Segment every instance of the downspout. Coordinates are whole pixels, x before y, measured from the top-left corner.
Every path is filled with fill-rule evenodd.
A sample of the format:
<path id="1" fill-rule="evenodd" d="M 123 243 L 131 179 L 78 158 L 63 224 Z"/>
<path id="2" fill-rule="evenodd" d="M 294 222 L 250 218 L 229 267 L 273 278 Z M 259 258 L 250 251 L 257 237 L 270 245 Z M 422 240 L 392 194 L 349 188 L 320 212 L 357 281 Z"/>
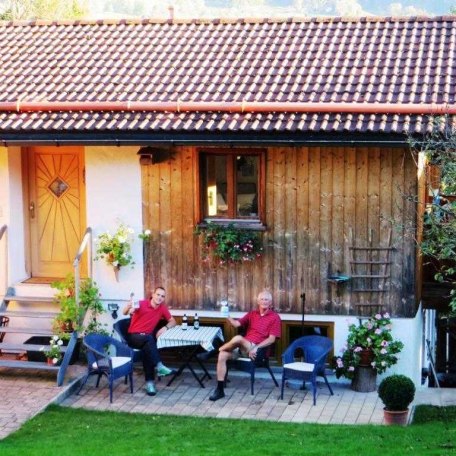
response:
<path id="1" fill-rule="evenodd" d="M 387 103 L 344 103 L 320 102 L 316 103 L 302 102 L 197 102 L 178 101 L 174 102 L 145 102 L 123 101 L 105 102 L 101 101 L 89 102 L 28 101 L 18 100 L 14 102 L 0 102 L 0 111 L 17 112 L 29 112 L 46 111 L 51 112 L 74 111 L 144 111 L 167 112 L 220 112 L 243 113 L 249 112 L 256 113 L 287 112 L 310 113 L 336 113 L 369 114 L 402 114 L 409 115 L 413 114 L 430 115 L 456 114 L 456 106 L 447 104 Z"/>

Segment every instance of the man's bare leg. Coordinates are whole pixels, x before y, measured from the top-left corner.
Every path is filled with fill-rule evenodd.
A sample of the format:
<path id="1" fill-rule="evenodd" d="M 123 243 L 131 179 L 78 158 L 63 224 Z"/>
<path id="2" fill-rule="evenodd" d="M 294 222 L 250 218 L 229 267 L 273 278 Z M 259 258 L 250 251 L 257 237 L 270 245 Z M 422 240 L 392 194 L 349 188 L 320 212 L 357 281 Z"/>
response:
<path id="1" fill-rule="evenodd" d="M 217 363 L 217 380 L 220 381 L 225 381 L 225 377 L 227 372 L 227 361 L 232 358 L 232 353 L 227 351 L 223 351 L 219 353 L 219 355 Z"/>

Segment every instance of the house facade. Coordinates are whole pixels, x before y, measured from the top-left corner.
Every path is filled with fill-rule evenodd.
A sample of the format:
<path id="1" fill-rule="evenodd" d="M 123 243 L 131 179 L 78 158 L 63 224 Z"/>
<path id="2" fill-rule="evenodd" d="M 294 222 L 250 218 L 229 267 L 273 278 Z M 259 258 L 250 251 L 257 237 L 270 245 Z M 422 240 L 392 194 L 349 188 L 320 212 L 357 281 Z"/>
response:
<path id="1" fill-rule="evenodd" d="M 5 23 L 0 26 L 0 227 L 5 226 L 1 242 L 0 279 L 5 289 L 27 281 L 32 284 L 72 273 L 74 256 L 88 227 L 92 228 L 94 249 L 97 235 L 125 223 L 137 233 L 150 228 L 152 237 L 146 245 L 137 237 L 132 245 L 135 268 L 121 268 L 118 282 L 107 264 L 83 256 L 82 275 L 91 275 L 100 287 L 104 303 L 123 303 L 131 293 L 148 295 L 155 285 L 166 287 L 169 305 L 177 317 L 197 312 L 203 321 L 220 322 L 220 301 L 227 300 L 234 316 L 255 307 L 255 296 L 263 289 L 270 290 L 283 321 L 284 336 L 278 347 L 278 355 L 294 337 L 310 329 L 333 337 L 336 352 L 344 346 L 348 322 L 385 310 L 394 317 L 394 334 L 406 344 L 395 370 L 411 376 L 419 383 L 423 362 L 420 263 L 416 250 L 416 223 L 423 208 L 411 194 L 423 199 L 424 158 L 409 152 L 408 136 L 427 134 L 437 122 L 453 122 L 456 21 L 452 18 L 378 18 L 374 19 L 318 19 L 279 21 L 134 21 L 58 23 Z M 194 234 L 197 227 L 204 229 L 208 222 L 236 225 L 260 234 L 263 250 L 262 257 L 237 264 L 217 264 L 205 261 L 201 238 Z"/>

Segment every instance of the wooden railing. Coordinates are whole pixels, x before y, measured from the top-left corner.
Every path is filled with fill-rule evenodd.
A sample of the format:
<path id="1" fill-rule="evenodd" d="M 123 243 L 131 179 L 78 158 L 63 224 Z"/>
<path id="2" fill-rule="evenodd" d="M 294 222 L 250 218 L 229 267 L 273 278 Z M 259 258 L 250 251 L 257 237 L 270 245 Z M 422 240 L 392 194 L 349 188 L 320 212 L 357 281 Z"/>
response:
<path id="1" fill-rule="evenodd" d="M 4 257 L 4 261 L 3 265 L 4 269 L 4 277 L 3 290 L 0 289 L 0 295 L 5 295 L 7 291 L 8 287 L 8 256 L 7 235 L 7 225 L 3 225 L 0 229 L 0 244 L 4 234 L 5 236 Z"/>
<path id="2" fill-rule="evenodd" d="M 87 247 L 87 259 L 88 277 L 92 279 L 92 230 L 89 226 L 85 232 L 77 253 L 73 262 L 74 271 L 75 287 L 75 299 L 78 306 L 80 303 L 80 266 L 82 255 Z"/>

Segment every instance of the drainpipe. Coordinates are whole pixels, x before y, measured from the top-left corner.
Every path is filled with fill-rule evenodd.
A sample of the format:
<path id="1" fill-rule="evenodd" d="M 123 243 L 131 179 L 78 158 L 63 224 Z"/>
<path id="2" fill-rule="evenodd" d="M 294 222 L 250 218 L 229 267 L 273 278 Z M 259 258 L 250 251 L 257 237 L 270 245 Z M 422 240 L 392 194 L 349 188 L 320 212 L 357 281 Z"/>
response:
<path id="1" fill-rule="evenodd" d="M 27 112 L 46 111 L 50 112 L 73 111 L 144 111 L 167 112 L 219 112 L 242 113 L 246 112 L 259 113 L 284 112 L 315 113 L 389 114 L 420 115 L 433 115 L 456 114 L 456 105 L 440 104 L 396 103 L 344 103 L 320 102 L 316 103 L 308 102 L 193 102 L 182 101 L 168 102 L 144 102 L 124 101 L 105 102 L 101 101 L 89 102 L 28 101 L 18 100 L 14 102 L 0 102 L 0 111 L 17 112 Z"/>

